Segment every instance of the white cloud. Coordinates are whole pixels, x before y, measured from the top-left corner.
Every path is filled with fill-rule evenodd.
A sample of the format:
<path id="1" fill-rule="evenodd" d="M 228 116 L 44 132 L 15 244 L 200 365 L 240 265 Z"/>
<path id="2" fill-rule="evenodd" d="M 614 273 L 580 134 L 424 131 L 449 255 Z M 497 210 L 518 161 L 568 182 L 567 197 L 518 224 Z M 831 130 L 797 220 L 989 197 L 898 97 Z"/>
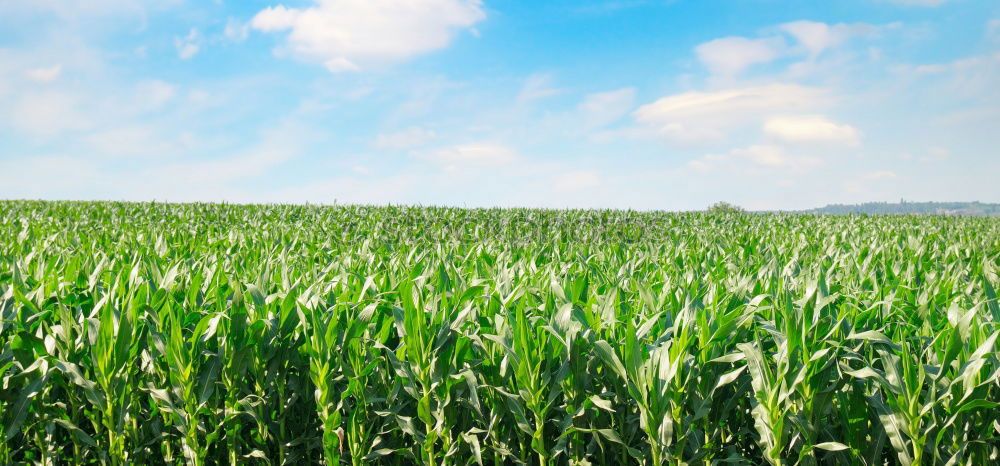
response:
<path id="1" fill-rule="evenodd" d="M 324 64 L 325 68 L 332 73 L 349 72 L 356 72 L 362 70 L 358 65 L 344 57 L 335 57 L 327 60 Z"/>
<path id="2" fill-rule="evenodd" d="M 656 134 L 661 137 L 674 142 L 685 144 L 695 144 L 699 143 L 724 141 L 728 138 L 727 129 L 728 123 L 703 121 L 699 123 L 691 122 L 684 123 L 676 122 L 665 123 L 657 129 Z"/>
<path id="3" fill-rule="evenodd" d="M 862 175 L 862 179 L 869 180 L 893 179 L 897 177 L 896 173 L 892 171 L 886 170 L 882 170 L 878 171 L 868 172 Z"/>
<path id="4" fill-rule="evenodd" d="M 303 10 L 292 8 L 290 9 L 281 4 L 276 7 L 268 7 L 257 13 L 251 22 L 252 28 L 265 32 L 273 32 L 280 31 L 294 27 Z"/>
<path id="5" fill-rule="evenodd" d="M 9 115 L 2 115 L 15 129 L 36 135 L 49 136 L 66 131 L 86 129 L 93 125 L 93 119 L 82 111 L 81 100 L 77 95 L 71 93 L 51 91 L 52 92 L 30 93 L 21 95 L 8 110 Z"/>
<path id="6" fill-rule="evenodd" d="M 553 189 L 558 192 L 569 192 L 586 190 L 602 185 L 600 174 L 594 171 L 579 170 L 566 173 L 558 174 L 553 181 Z"/>
<path id="7" fill-rule="evenodd" d="M 770 63 L 781 59 L 803 57 L 813 62 L 823 53 L 841 46 L 849 39 L 856 36 L 875 37 L 883 30 L 898 27 L 897 23 L 879 26 L 864 23 L 850 24 L 839 23 L 833 24 L 805 20 L 801 20 L 782 24 L 763 30 L 762 37 L 754 38 L 734 36 L 721 38 L 700 44 L 694 49 L 699 60 L 714 76 L 732 79 L 754 65 Z M 799 67 L 801 72 L 802 64 L 792 64 Z M 790 37 L 791 43 L 785 40 Z"/>
<path id="8" fill-rule="evenodd" d="M 25 72 L 26 77 L 32 81 L 41 82 L 51 82 L 57 79 L 60 75 L 62 70 L 62 66 L 58 64 L 50 67 L 31 69 Z"/>
<path id="9" fill-rule="evenodd" d="M 852 179 L 848 179 L 844 184 L 844 191 L 855 195 L 862 199 L 869 199 L 881 197 L 885 197 L 886 193 L 896 193 L 890 182 L 897 179 L 898 175 L 894 172 L 890 170 L 878 170 L 860 173 Z"/>
<path id="10" fill-rule="evenodd" d="M 223 32 L 223 36 L 227 39 L 234 42 L 241 42 L 247 39 L 249 34 L 250 25 L 242 22 L 233 18 L 229 18 Z"/>
<path id="11" fill-rule="evenodd" d="M 662 98 L 652 103 L 640 107 L 635 113 L 637 120 L 652 122 L 676 119 L 710 117 L 721 116 L 727 114 L 766 111 L 774 108 L 803 107 L 813 106 L 824 99 L 826 93 L 823 89 L 795 84 L 773 84 L 765 86 L 729 89 L 709 92 L 687 92 Z"/>
<path id="12" fill-rule="evenodd" d="M 835 48 L 843 44 L 852 37 L 860 36 L 865 37 L 877 37 L 881 30 L 895 28 L 898 24 L 892 24 L 885 26 L 876 26 L 864 23 L 850 24 L 839 23 L 835 24 L 830 24 L 805 20 L 800 20 L 779 25 L 777 29 L 792 36 L 799 45 L 806 51 L 810 58 L 814 58 L 825 51 Z"/>
<path id="13" fill-rule="evenodd" d="M 85 137 L 85 140 L 96 147 L 99 152 L 115 154 L 121 151 L 128 154 L 132 154 L 134 150 L 146 150 L 150 147 L 149 142 L 154 139 L 152 130 L 147 127 L 132 126 L 128 127 L 116 128 L 94 133 Z"/>
<path id="14" fill-rule="evenodd" d="M 178 57 L 184 60 L 192 58 L 199 52 L 200 46 L 200 35 L 196 28 L 192 28 L 186 36 L 182 37 L 175 37 L 174 40 L 175 48 L 177 49 Z"/>
<path id="15" fill-rule="evenodd" d="M 175 97 L 175 85 L 159 80 L 145 80 L 127 83 L 120 82 L 98 65 L 95 70 L 73 63 L 73 80 L 60 79 L 57 75 L 64 69 L 63 65 L 33 70 L 22 80 L 12 81 L 12 92 L 8 97 L 0 96 L 0 127 L 8 127 L 28 138 L 39 136 L 51 137 L 60 136 L 47 142 L 61 144 L 71 143 L 76 135 L 64 134 L 83 130 L 99 132 L 131 126 L 136 123 L 135 119 L 161 109 Z M 25 69 L 23 63 L 31 59 L 14 57 L 12 71 Z M 44 87 L 28 86 L 29 79 L 53 80 Z M 26 71 L 17 71 L 17 75 L 24 75 Z M 4 58 L 0 51 L 0 62 Z"/>
<path id="16" fill-rule="evenodd" d="M 0 186 L 0 195 L 5 199 L 70 199 L 79 200 L 96 198 L 92 189 L 101 186 L 116 187 L 116 180 L 111 179 L 95 165 L 77 157 L 54 155 L 35 155 L 16 159 L 0 159 L 0 173 L 17 174 L 17 176 L 5 175 Z M 106 193 L 102 193 L 105 199 L 112 197 Z"/>
<path id="17" fill-rule="evenodd" d="M 937 146 L 932 146 L 927 148 L 927 153 L 921 156 L 919 160 L 922 162 L 939 162 L 948 158 L 951 157 L 951 151 L 943 147 Z"/>
<path id="18" fill-rule="evenodd" d="M 396 132 L 379 134 L 376 138 L 374 145 L 378 148 L 383 149 L 407 149 L 420 146 L 428 142 L 436 137 L 435 132 L 419 127 L 412 127 Z"/>
<path id="19" fill-rule="evenodd" d="M 134 101 L 139 109 L 148 111 L 160 109 L 176 96 L 176 89 L 174 85 L 160 80 L 148 80 L 137 83 L 135 94 L 136 97 Z"/>
<path id="20" fill-rule="evenodd" d="M 446 47 L 457 29 L 469 28 L 486 17 L 480 0 L 413 0 L 402 2 L 391 0 L 315 0 L 315 6 L 305 8 L 269 7 L 259 12 L 251 22 L 252 28 L 264 32 L 276 32 L 290 30 L 287 40 L 287 48 L 300 59 L 321 63 L 332 72 L 356 71 L 370 66 L 401 61 L 417 55 Z"/>
<path id="21" fill-rule="evenodd" d="M 455 172 L 469 169 L 504 166 L 520 159 L 516 151 L 504 145 L 492 143 L 468 143 L 442 148 L 431 151 L 413 154 L 417 157 L 440 164 L 448 172 Z"/>
<path id="22" fill-rule="evenodd" d="M 526 79 L 517 97 L 517 102 L 522 103 L 540 99 L 556 95 L 562 92 L 562 91 L 551 86 L 553 79 L 551 75 L 546 73 L 534 73 Z"/>
<path id="23" fill-rule="evenodd" d="M 286 162 L 301 155 L 302 143 L 310 139 L 308 133 L 294 124 L 284 122 L 271 129 L 263 130 L 260 140 L 233 151 L 225 149 L 218 157 L 207 159 L 202 155 L 191 153 L 192 140 L 190 135 L 182 133 L 172 139 L 163 137 L 170 132 L 158 126 L 127 126 L 118 130 L 96 131 L 82 136 L 80 145 L 75 145 L 71 155 L 32 155 L 0 162 L 0 173 L 16 172 L 3 170 L 9 166 L 22 167 L 25 176 L 0 185 L 0 196 L 40 198 L 195 201 L 220 201 L 227 200 L 241 202 L 268 200 L 260 183 L 249 183 L 248 179 L 271 175 Z M 145 160 L 126 163 L 103 155 L 122 156 L 145 156 Z M 36 173 L 44 173 L 50 182 L 45 187 L 38 183 Z M 102 147 L 111 150 L 103 154 Z"/>
<path id="24" fill-rule="evenodd" d="M 589 129 L 601 127 L 616 121 L 629 112 L 634 107 L 635 89 L 630 87 L 606 92 L 588 94 L 578 106 L 578 111 L 583 117 L 583 125 Z"/>
<path id="25" fill-rule="evenodd" d="M 661 135 L 673 140 L 686 141 L 718 140 L 725 139 L 728 131 L 733 128 L 757 122 L 767 114 L 784 113 L 797 110 L 812 110 L 825 105 L 830 99 L 825 89 L 793 84 L 772 84 L 764 86 L 728 89 L 708 92 L 687 92 L 665 97 L 637 109 L 632 115 L 638 122 L 657 129 Z"/>
<path id="26" fill-rule="evenodd" d="M 918 161 L 926 163 L 943 161 L 951 157 L 951 151 L 945 148 L 938 146 L 932 146 L 927 148 L 925 154 L 916 157 L 912 152 L 905 152 L 900 154 L 900 159 L 906 161 L 918 160 Z"/>
<path id="27" fill-rule="evenodd" d="M 734 150 L 730 153 L 736 157 L 742 158 L 760 166 L 776 168 L 801 168 L 814 166 L 820 164 L 820 160 L 814 157 L 789 155 L 783 147 L 771 145 L 754 145 L 747 148 Z"/>
<path id="28" fill-rule="evenodd" d="M 211 184 L 222 186 L 229 182 L 262 176 L 272 172 L 287 162 L 296 158 L 301 154 L 303 143 L 309 136 L 297 125 L 287 121 L 273 128 L 266 130 L 259 140 L 248 147 L 225 156 L 206 160 L 179 160 L 166 165 L 153 167 L 140 174 L 141 178 L 163 183 L 173 180 L 180 186 L 190 185 Z M 166 192 L 183 193 L 183 190 L 162 189 Z"/>
<path id="29" fill-rule="evenodd" d="M 813 56 L 818 55 L 827 49 L 840 44 L 844 39 L 844 35 L 836 32 L 836 27 L 831 27 L 825 23 L 803 20 L 782 24 L 778 28 L 786 32 L 791 35 Z"/>
<path id="30" fill-rule="evenodd" d="M 218 160 L 211 160 L 188 164 L 173 165 L 171 169 L 178 174 L 177 179 L 183 179 L 191 182 L 222 183 L 239 179 L 256 177 L 266 174 L 272 169 L 294 158 L 294 154 L 285 147 L 264 147 L 253 151 L 245 155 L 230 157 Z M 166 173 L 170 173 L 169 169 Z"/>
<path id="31" fill-rule="evenodd" d="M 953 72 L 958 72 L 977 69 L 1000 63 L 1000 52 L 993 55 L 976 56 L 959 59 L 948 63 L 936 63 L 912 66 L 905 66 L 898 67 L 898 70 L 904 72 L 912 72 L 923 75 L 929 75 Z"/>
<path id="32" fill-rule="evenodd" d="M 42 12 L 55 19 L 73 22 L 83 22 L 104 17 L 123 17 L 136 18 L 145 21 L 147 15 L 154 12 L 166 10 L 183 4 L 184 0 L 158 0 L 154 1 L 144 0 L 33 0 L 31 1 L 0 1 L 0 17 L 8 18 L 13 15 L 24 15 L 35 16 Z"/>
<path id="33" fill-rule="evenodd" d="M 763 128 L 765 133 L 786 142 L 821 142 L 840 143 L 852 146 L 859 144 L 861 136 L 861 132 L 849 125 L 832 122 L 822 115 L 802 115 L 798 116 L 786 116 L 769 118 L 764 124 Z"/>
<path id="34" fill-rule="evenodd" d="M 190 134 L 183 134 L 175 138 L 165 138 L 155 127 L 133 125 L 131 126 L 118 127 L 95 132 L 84 137 L 84 141 L 95 151 L 97 156 L 160 156 L 172 154 L 180 154 L 189 149 L 193 142 Z"/>
<path id="35" fill-rule="evenodd" d="M 1000 18 L 996 19 L 992 19 L 987 22 L 986 31 L 987 38 L 989 38 L 996 41 L 1000 41 Z"/>
<path id="36" fill-rule="evenodd" d="M 766 171 L 782 170 L 799 171 L 818 166 L 823 163 L 822 159 L 813 156 L 795 155 L 789 154 L 782 146 L 763 144 L 759 144 L 743 148 L 734 149 L 724 154 L 710 154 L 698 159 L 688 162 L 687 166 L 695 172 L 706 173 L 723 170 L 740 173 L 750 170 L 757 172 Z"/>
<path id="37" fill-rule="evenodd" d="M 334 204 L 338 203 L 361 204 L 397 204 L 401 202 L 416 203 L 423 201 L 412 193 L 420 193 L 426 190 L 428 180 L 411 174 L 402 174 L 373 178 L 364 172 L 357 175 L 343 176 L 304 183 L 299 183 L 271 192 L 257 193 L 258 202 L 273 202 Z"/>
<path id="38" fill-rule="evenodd" d="M 918 65 L 902 65 L 891 68 L 901 83 L 914 85 L 919 88 L 904 88 L 909 92 L 924 96 L 940 96 L 953 105 L 957 103 L 978 104 L 973 107 L 966 107 L 963 111 L 978 111 L 982 110 L 995 115 L 1000 94 L 995 91 L 1000 88 L 1000 51 L 995 51 L 989 54 L 962 58 L 949 62 Z M 977 118 L 982 122 L 984 115 Z"/>
<path id="39" fill-rule="evenodd" d="M 695 50 L 699 60 L 714 74 L 725 76 L 736 76 L 748 67 L 757 64 L 768 63 L 781 57 L 786 47 L 783 39 L 779 37 L 772 37 L 757 39 L 750 39 L 743 37 L 727 37 L 717 39 L 698 45 Z"/>
<path id="40" fill-rule="evenodd" d="M 692 160 L 687 163 L 687 167 L 695 172 L 704 173 L 708 173 L 714 171 L 720 167 L 723 167 L 731 158 L 727 155 L 722 155 L 710 154 L 698 159 Z"/>
<path id="41" fill-rule="evenodd" d="M 928 150 L 927 160 L 941 160 L 949 158 L 951 154 L 949 150 L 941 147 L 930 147 Z"/>

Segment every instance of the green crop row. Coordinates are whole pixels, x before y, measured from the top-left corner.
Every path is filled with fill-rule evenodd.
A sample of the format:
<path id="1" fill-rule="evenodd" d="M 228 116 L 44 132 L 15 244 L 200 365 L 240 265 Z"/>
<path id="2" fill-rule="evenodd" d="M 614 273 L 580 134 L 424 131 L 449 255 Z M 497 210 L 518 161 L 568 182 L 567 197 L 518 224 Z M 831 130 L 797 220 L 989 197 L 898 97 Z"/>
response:
<path id="1" fill-rule="evenodd" d="M 0 464 L 362 464 L 827 464 L 980 465 L 1000 463 L 1000 301 L 1000 219 L 893 216 L 827 216 L 375 207 L 262 206 L 0 201 Z"/>

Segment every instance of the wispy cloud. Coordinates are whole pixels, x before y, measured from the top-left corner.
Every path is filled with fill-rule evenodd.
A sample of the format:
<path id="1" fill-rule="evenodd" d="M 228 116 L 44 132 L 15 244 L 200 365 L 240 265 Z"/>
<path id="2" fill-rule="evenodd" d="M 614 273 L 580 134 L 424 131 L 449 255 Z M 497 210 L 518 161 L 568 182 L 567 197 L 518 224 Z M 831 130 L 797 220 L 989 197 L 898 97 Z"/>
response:
<path id="1" fill-rule="evenodd" d="M 421 146 L 434 139 L 436 136 L 435 132 L 421 127 L 411 127 L 399 131 L 387 133 L 382 133 L 377 136 L 374 145 L 376 148 L 397 150 L 402 149 L 410 149 Z"/>
<path id="2" fill-rule="evenodd" d="M 200 51 L 200 34 L 197 29 L 192 28 L 185 37 L 175 37 L 174 43 L 179 59 L 186 60 L 192 58 Z"/>
<path id="3" fill-rule="evenodd" d="M 726 37 L 703 43 L 696 47 L 695 51 L 699 59 L 712 73 L 727 77 L 736 76 L 752 65 L 772 62 L 783 55 L 787 46 L 782 38 L 776 37 L 753 39 L 742 37 Z"/>
<path id="4" fill-rule="evenodd" d="M 231 17 L 227 19 L 226 25 L 223 31 L 223 37 L 234 42 L 242 42 L 248 38 L 250 29 L 250 24 L 242 22 L 234 18 Z"/>
<path id="5" fill-rule="evenodd" d="M 578 106 L 577 110 L 582 117 L 582 125 L 587 129 L 599 128 L 618 120 L 630 112 L 634 107 L 635 96 L 636 92 L 634 88 L 630 87 L 610 91 L 588 94 Z"/>
<path id="6" fill-rule="evenodd" d="M 743 173 L 750 169 L 756 171 L 787 170 L 798 171 L 818 166 L 824 162 L 819 157 L 806 155 L 798 155 L 790 153 L 783 147 L 776 145 L 759 144 L 743 148 L 737 148 L 723 154 L 710 154 L 688 163 L 688 167 L 697 172 L 706 172 L 727 171 L 735 173 Z"/>
<path id="7" fill-rule="evenodd" d="M 1000 41 L 1000 18 L 992 19 L 987 22 L 986 31 L 987 38 L 994 41 Z"/>
<path id="8" fill-rule="evenodd" d="M 562 91 L 553 85 L 554 77 L 548 73 L 533 73 L 526 78 L 516 99 L 518 103 L 522 103 L 529 102 L 560 94 Z"/>
<path id="9" fill-rule="evenodd" d="M 822 88 L 783 83 L 754 87 L 735 88 L 716 91 L 694 91 L 668 96 L 642 106 L 633 113 L 639 123 L 653 127 L 665 138 L 679 141 L 724 140 L 731 129 L 756 123 L 768 114 L 773 114 L 799 110 L 813 111 L 826 105 L 830 99 L 828 91 Z"/>
<path id="10" fill-rule="evenodd" d="M 476 142 L 456 145 L 414 153 L 416 157 L 436 163 L 447 172 L 454 172 L 504 166 L 517 161 L 521 158 L 515 150 L 502 144 L 487 142 Z"/>
<path id="11" fill-rule="evenodd" d="M 579 170 L 556 175 L 553 181 L 553 189 L 558 192 L 572 192 L 585 190 L 594 188 L 602 184 L 601 176 L 598 172 L 590 170 Z"/>
<path id="12" fill-rule="evenodd" d="M 58 64 L 50 67 L 38 68 L 31 69 L 25 72 L 25 76 L 30 80 L 44 83 L 56 80 L 61 74 L 62 70 L 62 66 Z"/>

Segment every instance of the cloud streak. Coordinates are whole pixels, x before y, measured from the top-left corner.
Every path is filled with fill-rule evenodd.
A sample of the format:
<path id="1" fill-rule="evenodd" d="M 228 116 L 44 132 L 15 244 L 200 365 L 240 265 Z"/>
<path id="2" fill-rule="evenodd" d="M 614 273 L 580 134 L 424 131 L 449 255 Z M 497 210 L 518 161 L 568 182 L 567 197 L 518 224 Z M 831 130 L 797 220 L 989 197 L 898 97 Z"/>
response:
<path id="1" fill-rule="evenodd" d="M 660 135 L 670 140 L 690 142 L 726 140 L 729 130 L 758 122 L 762 115 L 800 110 L 814 110 L 824 106 L 831 100 L 828 91 L 822 88 L 786 83 L 776 83 L 771 85 L 725 89 L 716 91 L 692 91 L 664 97 L 638 108 L 633 114 L 636 121 L 658 131 Z"/>

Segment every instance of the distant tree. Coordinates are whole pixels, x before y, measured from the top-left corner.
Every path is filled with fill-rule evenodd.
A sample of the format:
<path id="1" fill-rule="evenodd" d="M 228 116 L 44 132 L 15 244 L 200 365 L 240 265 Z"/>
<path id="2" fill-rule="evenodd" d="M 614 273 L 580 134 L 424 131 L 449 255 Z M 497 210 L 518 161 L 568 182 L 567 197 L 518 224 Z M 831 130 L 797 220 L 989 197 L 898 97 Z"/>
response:
<path id="1" fill-rule="evenodd" d="M 745 209 L 736 205 L 721 201 L 714 204 L 708 208 L 708 213 L 719 214 L 737 214 L 746 213 Z"/>
<path id="2" fill-rule="evenodd" d="M 977 216 L 1000 216 L 1000 204 L 992 203 L 983 203 L 978 201 L 970 202 L 917 202 L 901 199 L 899 203 L 873 202 L 847 205 L 841 204 L 833 204 L 820 208 L 807 211 L 811 213 L 834 214 L 859 214 L 882 215 L 888 214 L 927 215 L 954 215 Z"/>

